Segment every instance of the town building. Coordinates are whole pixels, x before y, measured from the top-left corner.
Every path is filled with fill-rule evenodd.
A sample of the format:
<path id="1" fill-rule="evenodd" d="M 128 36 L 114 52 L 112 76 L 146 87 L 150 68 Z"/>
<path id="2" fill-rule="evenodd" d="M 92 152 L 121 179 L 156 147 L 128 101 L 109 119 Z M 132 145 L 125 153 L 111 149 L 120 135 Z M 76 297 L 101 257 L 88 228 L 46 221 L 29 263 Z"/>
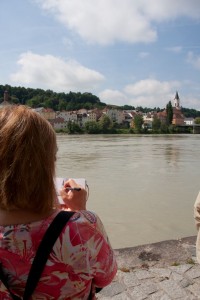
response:
<path id="1" fill-rule="evenodd" d="M 47 120 L 54 120 L 56 117 L 56 113 L 53 109 L 49 108 L 39 107 L 41 108 L 35 108 L 34 110 L 42 116 Z"/>
<path id="2" fill-rule="evenodd" d="M 61 111 L 56 112 L 56 118 L 60 118 L 64 119 L 65 122 L 69 122 L 69 121 L 73 122 L 77 122 L 77 112 L 75 111 Z"/>
<path id="3" fill-rule="evenodd" d="M 115 122 L 119 124 L 122 124 L 124 122 L 125 118 L 123 111 L 118 109 L 111 109 L 105 108 L 103 111 L 104 114 L 108 116 L 111 120 L 111 121 Z"/>
<path id="4" fill-rule="evenodd" d="M 184 124 L 187 125 L 194 125 L 195 122 L 193 121 L 196 119 L 192 118 L 185 118 L 184 120 Z"/>
<path id="5" fill-rule="evenodd" d="M 173 117 L 172 124 L 175 125 L 182 125 L 186 124 L 184 122 L 185 118 L 181 110 L 180 101 L 180 100 L 177 90 L 175 96 L 175 97 L 173 101 Z"/>

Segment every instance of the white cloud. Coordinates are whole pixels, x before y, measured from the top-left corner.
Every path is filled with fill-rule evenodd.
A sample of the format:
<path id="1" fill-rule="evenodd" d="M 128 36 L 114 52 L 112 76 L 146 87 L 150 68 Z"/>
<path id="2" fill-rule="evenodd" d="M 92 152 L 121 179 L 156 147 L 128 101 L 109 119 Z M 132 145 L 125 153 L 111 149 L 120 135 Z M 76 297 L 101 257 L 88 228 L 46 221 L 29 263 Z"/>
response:
<path id="1" fill-rule="evenodd" d="M 137 82 L 133 84 L 128 85 L 125 87 L 123 92 L 116 90 L 105 90 L 99 94 L 101 101 L 103 101 L 110 104 L 121 105 L 127 104 L 135 107 L 139 106 L 152 108 L 157 107 L 164 108 L 168 102 L 173 100 L 175 95 L 176 90 L 180 88 L 181 84 L 177 81 L 167 82 L 163 82 L 153 79 L 146 79 Z"/>
<path id="2" fill-rule="evenodd" d="M 144 12 L 151 20 L 152 21 L 156 21 L 160 22 L 172 20 L 182 16 L 191 18 L 198 19 L 200 18 L 200 4 L 199 0 L 175 0 L 177 1 L 171 0 L 159 0 L 161 1 L 153 0 L 141 0 L 140 3 L 143 7 Z"/>
<path id="3" fill-rule="evenodd" d="M 128 0 L 75 0 L 35 0 L 43 9 L 51 13 L 62 23 L 68 28 L 76 32 L 85 40 L 92 43 L 109 44 L 119 41 L 132 43 L 143 42 L 153 42 L 157 39 L 156 23 L 175 19 L 182 16 L 198 19 L 200 18 L 200 0 L 158 0 L 142 0 L 138 1 Z"/>
<path id="4" fill-rule="evenodd" d="M 125 92 L 132 95 L 136 96 L 145 95 L 158 95 L 156 96 L 164 95 L 169 93 L 180 85 L 179 82 L 175 81 L 167 82 L 169 81 L 164 81 L 162 82 L 155 79 L 145 79 L 132 84 L 130 84 L 125 87 Z"/>
<path id="5" fill-rule="evenodd" d="M 98 94 L 101 101 L 106 103 L 107 104 L 120 105 L 128 104 L 129 100 L 127 96 L 121 92 L 117 90 L 115 90 L 107 89 Z"/>
<path id="6" fill-rule="evenodd" d="M 187 58 L 187 62 L 193 65 L 193 67 L 200 70 L 200 56 L 196 55 L 192 52 L 188 52 Z"/>
<path id="7" fill-rule="evenodd" d="M 41 55 L 35 54 L 31 52 L 26 52 L 28 53 L 23 53 L 18 61 L 20 68 L 17 72 L 11 75 L 11 79 L 14 83 L 21 84 L 25 86 L 41 88 L 47 89 L 51 89 L 55 91 L 63 92 L 67 92 L 71 90 L 75 91 L 92 90 L 96 85 L 100 83 L 104 80 L 104 76 L 98 72 L 87 68 L 83 66 L 76 61 L 72 60 L 65 61 L 60 58 L 50 55 Z"/>
<path id="8" fill-rule="evenodd" d="M 107 89 L 98 94 L 101 101 L 108 104 L 119 105 L 121 106 L 126 104 L 131 105 L 135 107 L 139 106 L 152 108 L 156 107 L 165 108 L 167 103 L 170 101 L 173 101 L 176 91 L 181 87 L 181 83 L 177 81 L 168 81 L 170 82 L 164 81 L 163 82 L 153 79 L 146 79 L 139 81 L 129 85 L 125 86 L 123 91 Z"/>

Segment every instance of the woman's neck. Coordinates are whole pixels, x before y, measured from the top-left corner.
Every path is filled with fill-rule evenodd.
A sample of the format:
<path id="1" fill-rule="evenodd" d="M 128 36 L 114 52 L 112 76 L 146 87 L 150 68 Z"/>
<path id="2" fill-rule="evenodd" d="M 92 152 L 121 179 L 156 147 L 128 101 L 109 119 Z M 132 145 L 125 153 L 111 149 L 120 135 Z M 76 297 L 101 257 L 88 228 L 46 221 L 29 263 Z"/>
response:
<path id="1" fill-rule="evenodd" d="M 34 212 L 27 210 L 10 210 L 12 211 L 4 210 L 0 210 L 0 226 L 14 225 L 21 224 L 25 224 L 33 222 L 39 221 L 48 217 L 55 212 L 57 211 L 53 209 L 52 209 L 47 212 L 43 213 L 40 213 Z"/>

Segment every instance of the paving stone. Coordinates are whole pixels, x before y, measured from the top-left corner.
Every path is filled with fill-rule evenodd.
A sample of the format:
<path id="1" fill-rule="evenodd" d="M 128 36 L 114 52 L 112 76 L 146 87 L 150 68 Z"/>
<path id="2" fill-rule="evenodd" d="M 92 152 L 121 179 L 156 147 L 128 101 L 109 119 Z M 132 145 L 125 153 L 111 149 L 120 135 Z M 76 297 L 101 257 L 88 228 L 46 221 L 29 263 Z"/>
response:
<path id="1" fill-rule="evenodd" d="M 196 265 L 191 268 L 191 269 L 186 272 L 187 276 L 189 276 L 189 277 L 194 279 L 195 278 L 199 278 L 200 276 L 200 270 L 199 266 L 196 266 Z"/>
<path id="2" fill-rule="evenodd" d="M 179 299 L 177 298 L 185 299 L 184 297 L 188 296 L 184 289 L 180 287 L 177 283 L 172 280 L 165 280 L 159 283 L 161 288 L 173 299 Z"/>
<path id="3" fill-rule="evenodd" d="M 172 272 L 171 277 L 170 278 L 175 281 L 179 282 L 183 280 L 184 278 L 182 274 L 178 274 L 177 272 Z"/>
<path id="4" fill-rule="evenodd" d="M 145 283 L 147 282 L 144 283 L 139 286 L 142 291 L 146 294 L 149 295 L 155 293 L 157 291 L 158 291 L 159 288 L 157 284 L 153 283 Z"/>
<path id="5" fill-rule="evenodd" d="M 111 300 L 109 299 L 116 300 L 132 300 L 132 297 L 128 295 L 126 295 L 128 294 L 124 292 L 115 296 L 110 297 L 106 297 L 102 295 L 96 295 L 97 299 L 100 300 Z"/>
<path id="6" fill-rule="evenodd" d="M 186 289 L 185 290 L 187 294 L 187 296 L 183 299 L 186 300 L 199 300 L 200 298 L 200 297 L 198 297 L 191 293 L 192 292 Z"/>
<path id="7" fill-rule="evenodd" d="M 187 288 L 193 295 L 197 297 L 200 296 L 200 285 L 196 283 L 192 284 L 194 285 L 191 285 L 188 287 Z"/>
<path id="8" fill-rule="evenodd" d="M 155 277 L 155 275 L 146 270 L 139 270 L 135 272 L 136 275 L 138 279 L 144 279 L 151 278 Z"/>
<path id="9" fill-rule="evenodd" d="M 120 283 L 116 282 L 112 282 L 111 284 L 104 288 L 103 288 L 99 294 L 100 294 L 106 297 L 112 297 L 125 291 L 126 287 Z"/>
<path id="10" fill-rule="evenodd" d="M 117 295 L 111 298 L 114 300 L 130 300 L 134 299 L 130 296 L 126 294 L 128 293 L 123 292 L 122 294 Z"/>
<path id="11" fill-rule="evenodd" d="M 149 270 L 151 273 L 155 275 L 155 274 L 159 276 L 159 277 L 168 278 L 169 278 L 172 271 L 170 269 L 162 268 L 150 268 Z"/>
<path id="12" fill-rule="evenodd" d="M 183 264 L 185 265 L 173 266 L 172 266 L 168 269 L 172 269 L 171 270 L 181 274 L 185 273 L 187 271 L 192 268 L 192 265 L 188 264 Z"/>
<path id="13" fill-rule="evenodd" d="M 183 281 L 182 279 L 180 283 L 179 283 L 181 287 L 185 288 L 189 286 L 190 285 L 194 284 L 194 281 L 192 279 L 188 278 L 183 278 Z"/>
<path id="14" fill-rule="evenodd" d="M 128 287 L 135 286 L 140 284 L 140 281 L 136 275 L 134 271 L 134 273 L 132 272 L 128 273 L 126 273 L 124 274 L 122 279 L 124 284 Z"/>
<path id="15" fill-rule="evenodd" d="M 100 294 L 99 294 L 95 296 L 97 297 L 96 298 L 99 300 L 109 300 L 113 298 L 109 297 L 106 297 Z"/>
<path id="16" fill-rule="evenodd" d="M 150 296 L 148 299 L 149 300 L 171 300 L 171 299 L 167 294 L 162 291 L 159 291 L 151 295 Z"/>
<path id="17" fill-rule="evenodd" d="M 147 296 L 147 294 L 143 292 L 140 286 L 137 286 L 135 287 L 131 290 L 129 290 L 130 296 L 131 294 L 132 299 L 137 300 L 142 300 L 147 299 L 148 294 Z"/>

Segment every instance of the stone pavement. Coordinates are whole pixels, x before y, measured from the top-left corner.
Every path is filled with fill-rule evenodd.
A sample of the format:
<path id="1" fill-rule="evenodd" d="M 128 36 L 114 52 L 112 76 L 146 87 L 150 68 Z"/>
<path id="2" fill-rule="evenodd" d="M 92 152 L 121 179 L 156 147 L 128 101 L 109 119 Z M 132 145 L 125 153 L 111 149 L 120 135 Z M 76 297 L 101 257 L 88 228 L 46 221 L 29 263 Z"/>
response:
<path id="1" fill-rule="evenodd" d="M 176 240 L 172 240 L 151 244 L 130 248 L 119 249 L 115 250 L 118 264 L 118 271 L 116 276 L 112 283 L 96 295 L 97 299 L 104 300 L 112 299 L 115 300 L 127 300 L 131 299 L 138 300 L 172 300 L 170 299 L 193 300 L 200 299 L 200 265 L 197 263 L 195 255 L 195 248 L 196 236 Z"/>

